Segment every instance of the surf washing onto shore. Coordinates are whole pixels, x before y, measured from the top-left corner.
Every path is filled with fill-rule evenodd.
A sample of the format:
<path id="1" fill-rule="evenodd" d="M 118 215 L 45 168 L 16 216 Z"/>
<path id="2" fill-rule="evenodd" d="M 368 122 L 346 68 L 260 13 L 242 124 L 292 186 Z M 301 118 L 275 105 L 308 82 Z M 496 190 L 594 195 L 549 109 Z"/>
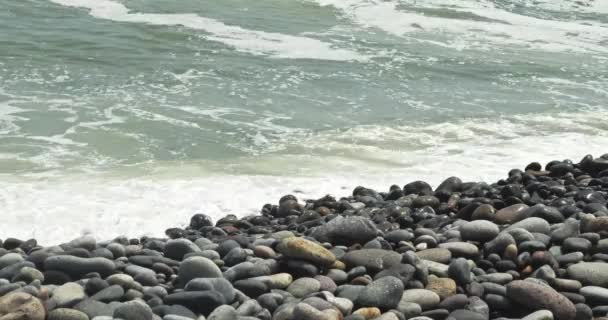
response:
<path id="1" fill-rule="evenodd" d="M 239 217 L 259 212 L 263 204 L 290 193 L 301 199 L 348 195 L 358 184 L 379 189 L 423 179 L 436 186 L 446 177 L 457 176 L 466 181 L 494 181 L 506 176 L 508 169 L 568 157 L 577 162 L 590 151 L 602 154 L 608 141 L 608 7 L 604 1 L 543 1 L 413 0 L 391 1 L 355 0 L 170 1 L 166 0 L 26 0 L 0 2 L 0 181 L 1 237 L 37 238 L 40 243 L 54 244 L 87 232 L 102 240 L 121 235 L 163 235 L 165 228 L 186 222 L 193 213 L 201 212 L 217 218 L 233 213 Z"/>

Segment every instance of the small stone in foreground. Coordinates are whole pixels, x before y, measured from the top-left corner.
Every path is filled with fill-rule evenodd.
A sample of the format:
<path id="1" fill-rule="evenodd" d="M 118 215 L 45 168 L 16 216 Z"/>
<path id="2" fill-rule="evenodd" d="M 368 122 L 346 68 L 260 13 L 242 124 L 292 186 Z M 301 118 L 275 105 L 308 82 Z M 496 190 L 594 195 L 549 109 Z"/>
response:
<path id="1" fill-rule="evenodd" d="M 0 298 L 0 318 L 10 320 L 17 319 L 22 320 L 44 320 L 46 316 L 46 312 L 44 307 L 40 300 L 27 293 L 21 292 L 16 292 L 14 293 L 10 293 Z"/>
<path id="2" fill-rule="evenodd" d="M 74 309 L 64 308 L 58 308 L 60 309 L 55 309 L 50 312 L 48 316 L 47 320 L 89 320 L 89 317 L 84 313 L 80 311 Z"/>
<path id="3" fill-rule="evenodd" d="M 127 320 L 153 320 L 153 314 L 151 309 L 145 302 L 141 301 L 130 301 L 124 303 L 115 309 L 113 315 L 114 318 L 122 319 Z"/>
<path id="4" fill-rule="evenodd" d="M 514 301 L 533 310 L 540 310 L 545 309 L 552 312 L 556 320 L 569 320 L 574 319 L 576 312 L 575 306 L 572 302 L 549 286 L 539 284 L 529 281 L 516 280 L 507 285 L 507 297 L 513 301 Z"/>

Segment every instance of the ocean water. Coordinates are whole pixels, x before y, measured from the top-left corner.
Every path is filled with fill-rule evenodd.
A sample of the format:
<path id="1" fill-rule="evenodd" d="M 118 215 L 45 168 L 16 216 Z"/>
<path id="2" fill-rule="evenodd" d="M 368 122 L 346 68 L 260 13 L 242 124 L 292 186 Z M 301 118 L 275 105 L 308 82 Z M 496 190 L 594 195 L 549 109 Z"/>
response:
<path id="1" fill-rule="evenodd" d="M 246 215 L 257 213 L 264 203 L 275 203 L 282 194 L 293 193 L 301 199 L 326 195 L 347 196 L 357 184 L 385 190 L 391 185 L 423 179 L 435 185 L 452 174 L 470 181 L 490 181 L 504 177 L 510 168 L 523 168 L 528 162 L 570 158 L 578 162 L 586 153 L 603 154 L 608 150 L 608 0 L 268 0 L 176 1 L 162 0 L 0 0 L 0 237 L 36 238 L 49 245 L 89 232 L 102 240 L 117 236 L 163 235 L 165 228 L 186 224 L 193 213 L 202 212 L 217 218 L 226 214 Z"/>

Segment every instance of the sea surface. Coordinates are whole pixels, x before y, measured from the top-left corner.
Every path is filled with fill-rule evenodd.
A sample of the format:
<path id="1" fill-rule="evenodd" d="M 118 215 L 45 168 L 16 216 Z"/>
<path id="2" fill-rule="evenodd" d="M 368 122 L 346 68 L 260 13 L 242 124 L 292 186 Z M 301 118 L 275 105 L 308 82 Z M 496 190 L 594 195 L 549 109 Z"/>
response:
<path id="1" fill-rule="evenodd" d="M 102 240 L 118 236 L 163 235 L 165 228 L 187 224 L 191 215 L 200 211 L 216 218 L 228 214 L 245 215 L 257 213 L 264 203 L 275 202 L 287 192 L 303 199 L 331 194 L 344 197 L 358 184 L 384 191 L 392 184 L 402 185 L 421 178 L 435 185 L 453 174 L 469 181 L 493 181 L 505 176 L 510 168 L 523 168 L 528 162 L 570 158 L 577 162 L 588 152 L 598 156 L 608 151 L 608 0 L 205 0 L 0 0 L 0 237 L 36 238 L 49 245 L 89 232 Z"/>

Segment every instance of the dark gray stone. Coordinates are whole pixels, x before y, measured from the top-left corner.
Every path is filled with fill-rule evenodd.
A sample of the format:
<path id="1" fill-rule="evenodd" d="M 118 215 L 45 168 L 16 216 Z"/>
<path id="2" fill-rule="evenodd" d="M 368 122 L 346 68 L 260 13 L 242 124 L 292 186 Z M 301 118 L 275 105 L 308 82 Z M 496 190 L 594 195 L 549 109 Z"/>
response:
<path id="1" fill-rule="evenodd" d="M 153 313 L 151 309 L 147 304 L 142 301 L 129 301 L 122 304 L 115 309 L 113 313 L 113 317 L 126 320 L 153 320 Z"/>
<path id="2" fill-rule="evenodd" d="M 466 285 L 472 281 L 470 269 L 470 266 L 465 258 L 458 258 L 453 260 L 450 264 L 448 269 L 448 273 L 449 277 L 455 280 L 457 284 L 462 285 Z"/>
<path id="3" fill-rule="evenodd" d="M 191 257 L 186 259 L 180 264 L 178 274 L 181 281 L 184 284 L 195 278 L 221 278 L 222 276 L 221 270 L 219 268 L 214 262 L 206 258 L 202 257 Z"/>
<path id="4" fill-rule="evenodd" d="M 195 312 L 207 315 L 220 305 L 226 304 L 223 296 L 219 292 L 207 291 L 187 291 L 182 292 L 178 292 L 170 294 L 164 298 L 164 303 L 170 305 L 182 305 Z"/>
<path id="5" fill-rule="evenodd" d="M 119 301 L 123 296 L 125 292 L 123 288 L 119 285 L 113 285 L 103 289 L 92 296 L 89 298 L 91 299 L 100 301 L 104 302 Z"/>
<path id="6" fill-rule="evenodd" d="M 447 320 L 487 320 L 487 318 L 480 314 L 469 310 L 459 309 L 451 312 L 448 317 Z"/>
<path id="7" fill-rule="evenodd" d="M 362 266 L 366 267 L 368 271 L 374 271 L 376 272 L 397 265 L 401 262 L 401 255 L 393 251 L 378 249 L 360 249 L 362 250 L 349 251 L 341 260 L 350 268 L 358 266 Z"/>
<path id="8" fill-rule="evenodd" d="M 112 317 L 114 312 L 114 308 L 108 304 L 97 301 L 90 299 L 85 299 L 73 307 L 73 308 L 86 314 L 90 317 L 88 318 L 93 318 L 99 316 L 107 316 Z"/>
<path id="9" fill-rule="evenodd" d="M 378 231 L 376 227 L 372 221 L 366 218 L 357 216 L 349 216 L 347 217 L 339 216 L 321 226 L 313 228 L 311 231 L 310 236 L 321 242 L 329 242 L 335 245 L 351 245 L 357 243 L 363 244 L 372 239 L 377 235 Z"/>
<path id="10" fill-rule="evenodd" d="M 462 240 L 469 241 L 487 242 L 495 238 L 499 233 L 499 227 L 492 222 L 484 220 L 477 220 L 475 221 L 467 222 L 460 227 L 460 232 Z"/>
<path id="11" fill-rule="evenodd" d="M 377 307 L 383 310 L 389 310 L 397 307 L 401 299 L 401 295 L 404 290 L 404 284 L 399 278 L 388 276 L 377 280 L 368 285 L 365 289 L 361 291 L 355 303 L 357 305 L 363 307 Z"/>
<path id="12" fill-rule="evenodd" d="M 54 270 L 63 272 L 75 278 L 80 278 L 89 273 L 98 273 L 103 277 L 107 276 L 113 273 L 116 267 L 113 261 L 105 258 L 95 257 L 97 258 L 82 258 L 74 256 L 62 255 L 57 256 L 52 256 L 46 259 L 44 263 L 45 270 Z"/>
<path id="13" fill-rule="evenodd" d="M 225 279 L 221 278 L 196 278 L 191 280 L 186 284 L 185 289 L 187 291 L 215 291 L 220 293 L 225 299 L 226 303 L 232 303 L 235 297 L 235 292 L 233 287 L 231 283 Z"/>

